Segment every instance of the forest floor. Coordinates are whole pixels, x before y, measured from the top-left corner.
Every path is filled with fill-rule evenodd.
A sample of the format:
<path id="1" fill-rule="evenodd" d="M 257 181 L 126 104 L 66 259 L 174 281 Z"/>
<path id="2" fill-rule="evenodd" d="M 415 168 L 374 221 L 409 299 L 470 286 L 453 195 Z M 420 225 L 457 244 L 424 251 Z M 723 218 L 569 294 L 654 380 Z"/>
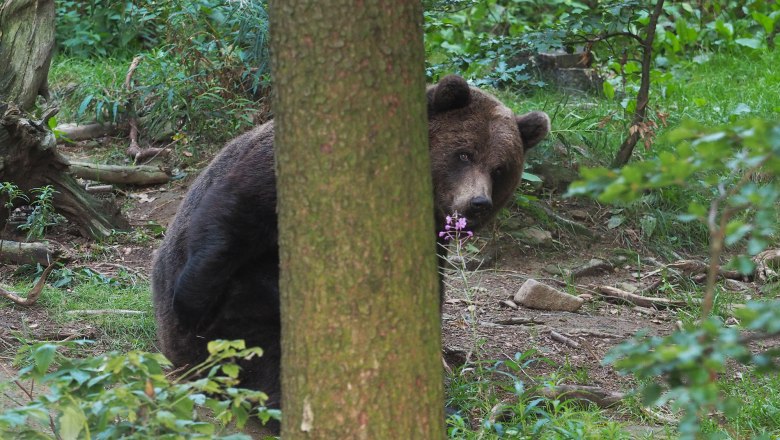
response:
<path id="1" fill-rule="evenodd" d="M 610 210 L 591 201 L 550 197 L 539 202 L 561 217 L 574 220 L 592 232 L 591 237 L 537 218 L 517 208 L 504 215 L 492 226 L 471 241 L 481 251 L 468 258 L 479 262 L 476 270 L 448 273 L 446 299 L 443 308 L 442 329 L 445 358 L 452 368 L 477 361 L 497 361 L 511 359 L 518 353 L 536 350 L 536 361 L 524 373 L 529 379 L 556 373 L 558 383 L 595 386 L 608 391 L 624 392 L 632 386 L 632 381 L 600 362 L 608 351 L 642 329 L 653 335 L 665 335 L 674 331 L 685 316 L 692 320 L 696 318 L 695 308 L 657 309 L 606 302 L 598 292 L 598 286 L 619 287 L 624 290 L 638 290 L 649 296 L 663 297 L 671 292 L 680 300 L 676 287 L 684 275 L 669 269 L 641 243 L 640 233 L 627 229 L 618 230 L 607 227 Z M 95 352 L 108 349 L 114 336 L 101 328 L 105 320 L 114 320 L 110 311 L 106 317 L 81 316 L 77 309 L 64 321 L 52 307 L 37 304 L 30 307 L 0 306 L 0 346 L 6 354 L 1 360 L 7 377 L 13 370 L 12 353 L 23 343 L 34 341 L 60 341 L 86 338 L 96 340 Z M 69 228 L 57 228 L 52 237 L 71 257 L 68 266 L 86 268 L 110 278 L 122 271 L 135 274 L 143 287 L 148 285 L 153 253 L 161 238 L 159 233 L 149 229 L 140 240 L 119 240 L 101 245 L 98 253 L 95 244 L 70 234 Z M 165 185 L 129 190 L 117 199 L 135 229 L 144 230 L 150 225 L 167 227 L 196 172 L 184 178 Z M 518 289 L 529 278 L 586 299 L 578 312 L 528 309 L 510 302 Z M 14 285 L 18 266 L 0 265 L 0 284 Z M 534 224 L 547 232 L 542 240 L 527 240 L 517 231 Z M 595 258 L 602 263 L 595 269 L 573 279 L 566 273 L 592 263 Z M 745 297 L 760 296 L 758 287 L 747 282 L 740 284 Z M 678 257 L 705 260 L 705 256 L 680 255 Z M 145 307 L 146 320 L 151 319 L 151 304 Z M 68 302 L 68 288 L 57 301 Z M 62 289 L 47 287 L 42 296 Z M 564 340 L 552 338 L 554 333 L 564 336 Z M 69 154 L 77 156 L 81 150 L 73 149 Z M 100 304 L 84 308 L 101 309 Z"/>

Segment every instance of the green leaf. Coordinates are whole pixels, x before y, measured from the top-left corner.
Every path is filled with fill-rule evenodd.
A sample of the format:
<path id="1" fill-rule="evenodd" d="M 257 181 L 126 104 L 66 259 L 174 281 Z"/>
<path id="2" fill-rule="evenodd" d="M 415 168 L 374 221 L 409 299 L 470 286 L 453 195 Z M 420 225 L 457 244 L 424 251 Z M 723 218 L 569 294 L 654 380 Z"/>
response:
<path id="1" fill-rule="evenodd" d="M 225 364 L 221 366 L 223 371 L 228 377 L 233 378 L 237 378 L 239 373 L 239 369 L 238 365 L 234 364 Z"/>
<path id="2" fill-rule="evenodd" d="M 94 97 L 94 95 L 90 94 L 83 100 L 79 107 L 77 111 L 77 116 L 81 117 L 82 116 L 83 116 L 87 108 Z"/>
<path id="3" fill-rule="evenodd" d="M 609 220 L 607 225 L 608 229 L 614 229 L 618 227 L 624 222 L 625 218 L 623 216 L 617 215 L 613 215 Z"/>
<path id="4" fill-rule="evenodd" d="M 541 181 L 543 180 L 534 174 L 527 172 L 524 171 L 522 175 L 522 179 L 527 181 L 530 182 L 543 182 Z"/>
<path id="5" fill-rule="evenodd" d="M 754 49 L 760 49 L 763 45 L 763 41 L 755 38 L 740 38 L 735 40 L 736 44 Z"/>
<path id="6" fill-rule="evenodd" d="M 70 405 L 64 409 L 62 415 L 59 419 L 59 435 L 64 440 L 74 440 L 78 439 L 78 436 L 84 427 L 86 420 L 85 416 L 81 409 L 74 405 Z"/>
<path id="7" fill-rule="evenodd" d="M 52 344 L 43 344 L 37 347 L 36 347 L 33 353 L 33 359 L 35 363 L 35 369 L 38 373 L 43 374 L 47 371 L 53 360 L 56 352 L 57 346 Z"/>
<path id="8" fill-rule="evenodd" d="M 603 91 L 605 96 L 610 100 L 614 98 L 615 92 L 614 88 L 610 82 L 608 81 L 604 81 L 603 84 Z"/>

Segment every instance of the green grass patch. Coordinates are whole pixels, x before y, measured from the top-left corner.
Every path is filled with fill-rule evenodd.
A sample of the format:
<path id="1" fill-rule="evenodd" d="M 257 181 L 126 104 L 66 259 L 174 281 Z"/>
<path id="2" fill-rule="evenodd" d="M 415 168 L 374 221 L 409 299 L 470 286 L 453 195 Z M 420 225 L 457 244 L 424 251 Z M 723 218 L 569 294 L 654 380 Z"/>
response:
<path id="1" fill-rule="evenodd" d="M 57 326 L 66 325 L 75 321 L 92 325 L 96 329 L 95 339 L 98 343 L 97 350 L 101 352 L 116 350 L 124 352 L 131 350 L 148 350 L 155 351 L 155 325 L 149 283 L 132 275 L 120 273 L 116 278 L 107 277 L 86 268 L 73 269 L 63 268 L 53 272 L 48 281 L 53 287 L 46 286 L 36 306 L 44 307 Z M 16 291 L 26 291 L 31 287 L 28 282 L 16 286 Z"/>
<path id="2" fill-rule="evenodd" d="M 721 381 L 725 396 L 737 399 L 741 405 L 739 410 L 729 423 L 732 433 L 722 433 L 714 419 L 705 419 L 703 426 L 703 433 L 720 433 L 730 435 L 725 438 L 780 438 L 780 377 L 776 374 L 758 374 L 749 372 L 738 376 L 733 375 Z"/>
<path id="3" fill-rule="evenodd" d="M 499 361 L 482 361 L 461 368 L 450 377 L 447 388 L 448 406 L 459 410 L 459 414 L 448 418 L 448 438 L 460 439 L 538 438 L 543 439 L 613 439 L 652 438 L 629 429 L 627 423 L 618 419 L 626 420 L 627 415 L 616 411 L 604 411 L 597 407 L 568 400 L 556 400 L 539 397 L 539 388 L 557 383 L 564 380 L 570 381 L 587 380 L 587 373 L 566 365 L 547 377 L 529 377 L 526 369 L 534 362 L 545 362 L 545 358 L 537 358 L 537 352 L 529 351 L 515 356 L 513 360 Z"/>
<path id="4" fill-rule="evenodd" d="M 124 105 L 126 98 L 123 84 L 132 59 L 97 58 L 93 59 L 62 57 L 55 57 L 52 62 L 49 77 L 49 83 L 51 92 L 60 105 L 60 111 L 56 118 L 60 121 L 71 122 L 114 121 L 125 110 Z"/>

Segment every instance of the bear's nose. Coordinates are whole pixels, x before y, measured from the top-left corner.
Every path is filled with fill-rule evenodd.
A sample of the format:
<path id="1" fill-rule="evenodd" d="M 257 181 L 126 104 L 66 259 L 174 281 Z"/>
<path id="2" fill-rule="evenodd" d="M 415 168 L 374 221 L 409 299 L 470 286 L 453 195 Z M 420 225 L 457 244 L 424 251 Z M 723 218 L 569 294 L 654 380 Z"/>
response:
<path id="1" fill-rule="evenodd" d="M 484 211 L 488 210 L 492 208 L 492 201 L 488 198 L 484 196 L 478 196 L 471 199 L 470 204 L 470 208 L 475 211 Z"/>

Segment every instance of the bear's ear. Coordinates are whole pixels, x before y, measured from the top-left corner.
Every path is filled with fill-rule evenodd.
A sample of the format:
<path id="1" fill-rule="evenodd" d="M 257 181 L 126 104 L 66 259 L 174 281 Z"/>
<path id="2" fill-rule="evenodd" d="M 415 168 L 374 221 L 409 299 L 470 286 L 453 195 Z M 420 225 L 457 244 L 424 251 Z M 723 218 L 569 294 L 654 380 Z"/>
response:
<path id="1" fill-rule="evenodd" d="M 518 126 L 523 143 L 524 150 L 527 150 L 538 144 L 549 132 L 551 128 L 550 120 L 547 114 L 543 112 L 535 111 L 516 117 Z"/>
<path id="2" fill-rule="evenodd" d="M 468 105 L 470 100 L 470 89 L 468 84 L 462 77 L 455 75 L 448 75 L 443 78 L 435 85 L 428 88 L 427 93 L 428 110 L 429 114 L 462 108 Z"/>

